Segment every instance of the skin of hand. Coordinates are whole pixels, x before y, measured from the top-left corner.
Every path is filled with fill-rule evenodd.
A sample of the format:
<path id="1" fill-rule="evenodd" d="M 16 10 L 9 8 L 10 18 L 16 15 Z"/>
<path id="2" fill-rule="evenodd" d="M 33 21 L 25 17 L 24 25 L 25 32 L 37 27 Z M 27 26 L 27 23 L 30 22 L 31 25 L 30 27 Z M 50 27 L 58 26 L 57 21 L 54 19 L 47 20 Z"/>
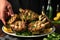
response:
<path id="1" fill-rule="evenodd" d="M 14 14 L 10 3 L 6 0 L 0 0 L 0 20 L 4 23 L 2 24 L 6 25 L 5 19 L 9 16 L 13 16 L 13 14 Z"/>

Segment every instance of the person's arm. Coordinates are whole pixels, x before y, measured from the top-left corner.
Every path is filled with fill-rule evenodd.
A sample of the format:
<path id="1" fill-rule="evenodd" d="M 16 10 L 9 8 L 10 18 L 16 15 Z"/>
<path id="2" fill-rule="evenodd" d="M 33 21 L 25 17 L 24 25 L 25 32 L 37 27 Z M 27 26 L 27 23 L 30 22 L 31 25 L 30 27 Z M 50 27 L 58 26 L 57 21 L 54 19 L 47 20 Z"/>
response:
<path id="1" fill-rule="evenodd" d="M 12 15 L 13 13 L 13 11 L 10 3 L 6 0 L 0 0 L 0 20 L 4 23 L 2 24 L 6 25 L 5 18 L 7 18 L 7 17 Z"/>

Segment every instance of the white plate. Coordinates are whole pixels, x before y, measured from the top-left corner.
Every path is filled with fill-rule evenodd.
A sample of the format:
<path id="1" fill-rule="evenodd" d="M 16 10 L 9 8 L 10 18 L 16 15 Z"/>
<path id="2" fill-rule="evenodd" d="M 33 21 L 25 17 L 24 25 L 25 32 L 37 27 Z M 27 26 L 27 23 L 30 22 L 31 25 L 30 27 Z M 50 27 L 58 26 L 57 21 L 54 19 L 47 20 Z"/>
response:
<path id="1" fill-rule="evenodd" d="M 50 34 L 55 31 L 55 27 L 53 26 L 52 25 L 53 30 L 50 32 L 46 34 L 36 35 L 28 36 L 16 35 L 16 33 L 11 33 L 7 32 L 4 30 L 4 26 L 3 25 L 2 30 L 3 32 L 9 35 L 15 36 L 18 37 L 40 37 L 45 36 L 49 34 Z"/>

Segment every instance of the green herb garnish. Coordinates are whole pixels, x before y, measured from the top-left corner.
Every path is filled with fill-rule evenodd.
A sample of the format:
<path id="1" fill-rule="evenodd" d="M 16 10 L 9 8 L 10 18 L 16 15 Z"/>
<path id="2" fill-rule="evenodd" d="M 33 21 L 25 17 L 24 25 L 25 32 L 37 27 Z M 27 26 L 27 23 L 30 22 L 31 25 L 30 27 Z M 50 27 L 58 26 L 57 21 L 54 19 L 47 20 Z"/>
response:
<path id="1" fill-rule="evenodd" d="M 16 35 L 20 35 L 27 36 L 32 35 L 32 33 L 28 31 L 24 31 L 20 32 L 16 32 Z"/>

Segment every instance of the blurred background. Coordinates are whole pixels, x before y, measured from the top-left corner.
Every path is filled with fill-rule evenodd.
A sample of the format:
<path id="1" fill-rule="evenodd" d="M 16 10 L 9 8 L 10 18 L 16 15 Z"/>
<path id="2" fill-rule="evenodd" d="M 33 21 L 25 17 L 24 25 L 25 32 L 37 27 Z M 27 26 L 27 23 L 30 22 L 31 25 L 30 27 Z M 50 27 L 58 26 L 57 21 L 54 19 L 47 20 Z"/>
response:
<path id="1" fill-rule="evenodd" d="M 19 8 L 23 8 L 26 9 L 24 8 L 30 9 L 39 13 L 41 12 L 42 6 L 43 4 L 45 8 L 45 13 L 46 11 L 46 9 L 48 4 L 48 0 L 37 0 L 39 1 L 35 0 L 19 0 L 18 1 L 16 0 L 10 1 L 12 0 L 7 0 L 12 4 L 13 10 L 15 13 L 16 13 L 20 12 L 18 10 Z M 53 18 L 56 14 L 57 4 L 59 5 L 59 12 L 60 10 L 60 0 L 51 0 L 50 5 L 52 6 L 53 10 Z M 25 3 L 23 5 L 22 1 Z M 30 5 L 29 6 L 29 4 L 30 4 Z M 28 6 L 27 7 L 27 5 L 28 5 Z"/>

